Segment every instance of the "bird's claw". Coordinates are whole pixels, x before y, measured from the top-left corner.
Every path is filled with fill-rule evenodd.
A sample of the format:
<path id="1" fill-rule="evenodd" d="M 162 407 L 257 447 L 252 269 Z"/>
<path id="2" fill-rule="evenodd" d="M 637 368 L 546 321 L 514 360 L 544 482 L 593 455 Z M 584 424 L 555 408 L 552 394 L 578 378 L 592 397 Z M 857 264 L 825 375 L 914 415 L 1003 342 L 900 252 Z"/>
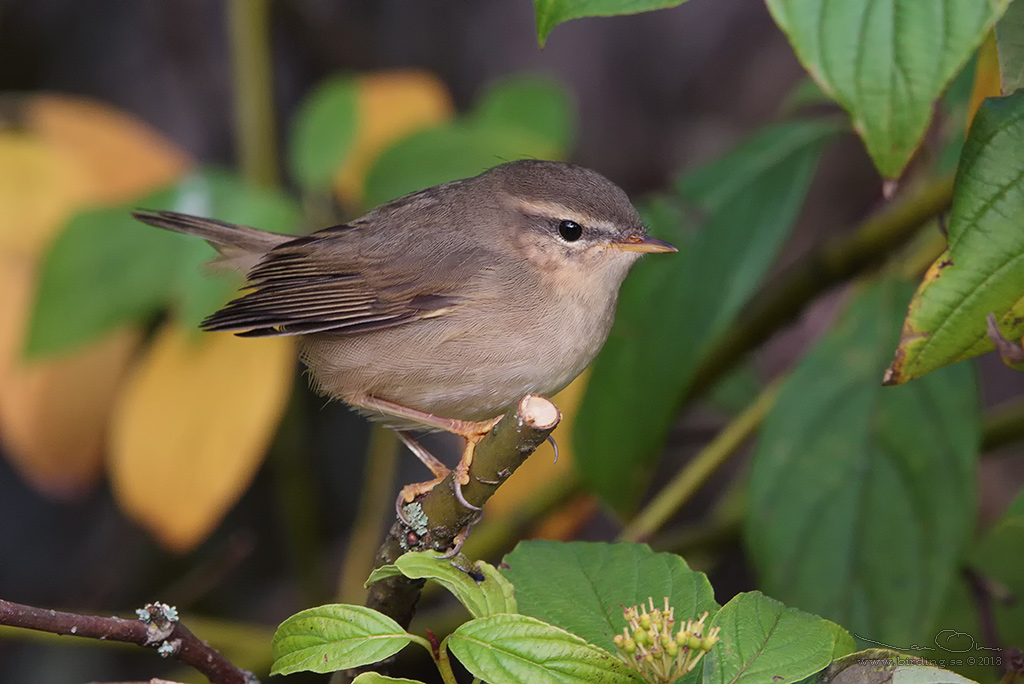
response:
<path id="1" fill-rule="evenodd" d="M 469 503 L 465 498 L 462 491 L 462 484 L 458 477 L 453 477 L 453 488 L 455 497 L 461 505 L 470 510 L 478 512 L 483 510 L 482 508 Z"/>
<path id="2" fill-rule="evenodd" d="M 466 524 L 453 539 L 452 547 L 442 555 L 438 556 L 438 559 L 446 560 L 458 555 L 469 535 L 471 527 L 477 523 L 482 518 L 482 512 L 477 508 L 475 518 Z"/>
<path id="3" fill-rule="evenodd" d="M 557 442 L 552 435 L 549 434 L 545 440 L 552 445 L 554 452 L 554 463 L 558 463 L 559 451 Z"/>

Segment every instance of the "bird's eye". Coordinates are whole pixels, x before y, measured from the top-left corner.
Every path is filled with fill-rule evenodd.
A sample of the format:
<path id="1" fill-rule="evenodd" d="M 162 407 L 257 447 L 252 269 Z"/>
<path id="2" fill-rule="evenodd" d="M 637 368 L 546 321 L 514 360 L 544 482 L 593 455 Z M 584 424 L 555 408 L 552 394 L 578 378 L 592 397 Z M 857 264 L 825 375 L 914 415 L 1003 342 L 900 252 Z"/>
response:
<path id="1" fill-rule="evenodd" d="M 573 242 L 578 240 L 582 235 L 583 229 L 581 225 L 571 220 L 563 220 L 559 223 L 558 230 L 562 238 L 568 242 Z"/>

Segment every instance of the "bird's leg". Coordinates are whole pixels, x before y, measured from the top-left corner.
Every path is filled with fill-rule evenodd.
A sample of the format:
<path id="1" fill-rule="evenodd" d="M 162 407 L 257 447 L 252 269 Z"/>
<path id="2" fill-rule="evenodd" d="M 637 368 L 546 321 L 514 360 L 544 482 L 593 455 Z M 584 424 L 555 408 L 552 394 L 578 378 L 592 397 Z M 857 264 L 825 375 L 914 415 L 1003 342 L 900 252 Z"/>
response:
<path id="1" fill-rule="evenodd" d="M 466 442 L 462 456 L 454 471 L 454 481 L 458 487 L 469 483 L 469 471 L 477 444 L 490 432 L 501 419 L 502 415 L 489 420 L 479 422 L 459 421 L 462 431 L 451 430 L 463 437 Z M 461 497 L 461 490 L 456 492 Z"/>
<path id="2" fill-rule="evenodd" d="M 477 422 L 446 418 L 371 396 L 345 397 L 346 402 L 355 406 L 410 420 L 428 427 L 453 433 L 463 438 L 466 442 L 463 455 L 455 470 L 455 481 L 457 485 L 466 485 L 469 481 L 469 468 L 472 462 L 474 450 L 479 441 L 497 424 L 501 416 L 485 421 Z M 427 489 L 419 492 L 428 491 L 437 481 L 433 481 Z M 424 461 L 433 470 L 431 465 Z M 432 461 L 437 461 L 431 456 Z"/>
<path id="3" fill-rule="evenodd" d="M 408 523 L 403 513 L 403 504 L 412 502 L 417 497 L 429 491 L 446 477 L 451 470 L 435 457 L 406 431 L 396 429 L 396 433 L 402 442 L 434 475 L 434 479 L 424 482 L 407 485 L 401 490 L 396 501 L 396 511 L 403 522 Z"/>

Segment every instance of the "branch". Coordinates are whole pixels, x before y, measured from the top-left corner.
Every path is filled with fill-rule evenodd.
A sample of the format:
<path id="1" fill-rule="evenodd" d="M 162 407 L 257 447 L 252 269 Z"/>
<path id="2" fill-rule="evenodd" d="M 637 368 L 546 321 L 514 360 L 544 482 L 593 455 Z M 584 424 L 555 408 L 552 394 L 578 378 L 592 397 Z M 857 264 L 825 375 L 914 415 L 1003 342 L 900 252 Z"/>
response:
<path id="1" fill-rule="evenodd" d="M 273 104 L 273 91 L 269 18 L 270 12 L 269 0 L 232 0 L 228 4 L 228 24 L 230 41 L 236 122 L 236 142 L 242 174 L 249 182 L 272 187 L 280 184 L 277 164 L 276 131 Z"/>
<path id="2" fill-rule="evenodd" d="M 626 527 L 618 538 L 623 541 L 643 541 L 655 532 L 678 511 L 718 468 L 726 462 L 761 424 L 764 418 L 774 405 L 782 382 L 780 377 L 765 387 L 754 401 L 738 415 L 680 471 Z"/>
<path id="3" fill-rule="evenodd" d="M 504 415 L 501 420 L 478 444 L 469 471 L 470 481 L 461 488 L 465 500 L 472 505 L 482 507 L 498 488 L 546 439 L 561 419 L 560 412 L 550 400 L 534 395 L 529 395 L 521 399 L 517 407 Z M 375 568 L 392 563 L 407 551 L 430 549 L 445 551 L 453 547 L 459 532 L 474 522 L 478 512 L 464 507 L 457 499 L 452 485 L 453 472 L 419 500 L 404 507 L 411 524 L 396 519 L 375 558 Z M 405 628 L 411 620 L 424 581 L 397 576 L 371 584 L 366 605 L 391 617 Z"/>
<path id="4" fill-rule="evenodd" d="M 982 452 L 990 452 L 1024 439 L 1024 399 L 1017 399 L 997 406 L 985 417 L 982 442 Z"/>
<path id="5" fill-rule="evenodd" d="M 953 180 L 951 176 L 924 185 L 901 201 L 889 205 L 879 214 L 863 222 L 853 233 L 834 240 L 805 256 L 784 271 L 752 301 L 697 369 L 686 398 L 692 398 L 707 390 L 741 359 L 799 314 L 807 304 L 829 288 L 845 281 L 874 265 L 882 262 L 893 250 L 909 241 L 923 224 L 948 209 L 952 200 Z"/>
<path id="6" fill-rule="evenodd" d="M 393 509 L 391 497 L 401 444 L 393 431 L 379 424 L 373 424 L 371 428 L 359 504 L 343 557 L 337 594 L 340 601 L 346 603 L 362 603 L 368 593 L 362 584 L 373 569 L 374 558 L 367 553 L 384 535 L 387 523 L 387 516 Z"/>
<path id="7" fill-rule="evenodd" d="M 0 624 L 56 634 L 135 644 L 156 649 L 162 657 L 172 657 L 200 672 L 215 684 L 259 684 L 252 673 L 238 669 L 218 652 L 199 639 L 178 620 L 177 611 L 166 604 L 150 604 L 138 611 L 139 619 L 128 619 L 83 615 L 27 606 L 0 599 Z"/>

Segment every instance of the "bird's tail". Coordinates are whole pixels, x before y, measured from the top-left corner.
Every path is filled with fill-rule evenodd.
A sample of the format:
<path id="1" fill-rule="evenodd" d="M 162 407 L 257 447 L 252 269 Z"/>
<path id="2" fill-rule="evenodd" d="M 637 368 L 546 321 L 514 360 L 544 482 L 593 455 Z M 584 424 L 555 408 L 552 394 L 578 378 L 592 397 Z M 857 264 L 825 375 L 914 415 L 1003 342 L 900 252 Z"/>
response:
<path id="1" fill-rule="evenodd" d="M 205 240 L 215 248 L 222 257 L 214 263 L 247 272 L 256 265 L 265 254 L 275 247 L 293 238 L 292 237 L 235 224 L 169 211 L 158 211 L 140 210 L 132 213 L 137 220 L 150 225 L 180 233 L 197 236 Z"/>

